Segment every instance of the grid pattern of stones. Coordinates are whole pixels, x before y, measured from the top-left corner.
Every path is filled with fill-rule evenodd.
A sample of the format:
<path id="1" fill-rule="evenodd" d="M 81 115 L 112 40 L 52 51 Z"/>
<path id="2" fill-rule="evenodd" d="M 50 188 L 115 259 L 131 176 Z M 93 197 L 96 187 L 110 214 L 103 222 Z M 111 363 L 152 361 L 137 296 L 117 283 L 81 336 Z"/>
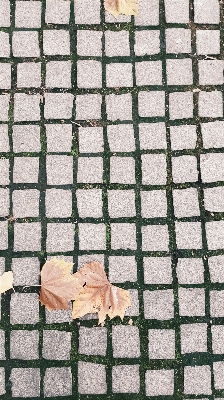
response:
<path id="1" fill-rule="evenodd" d="M 101 0 L 74 0 L 18 1 L 0 0 L 0 256 L 1 271 L 13 269 L 16 291 L 2 296 L 2 312 L 0 338 L 0 393 L 8 398 L 71 396 L 80 393 L 85 398 L 102 395 L 120 398 L 121 393 L 134 393 L 136 398 L 170 395 L 177 399 L 199 396 L 210 400 L 223 398 L 224 346 L 223 304 L 224 296 L 224 272 L 223 173 L 224 149 L 222 88 L 223 82 L 223 16 L 222 2 L 217 0 L 140 0 L 140 12 L 138 18 L 121 16 L 117 20 L 104 13 Z M 123 324 L 117 319 L 98 328 L 93 315 L 71 323 L 69 311 L 47 313 L 38 303 L 38 288 L 40 265 L 51 255 L 63 255 L 77 267 L 93 259 L 103 261 L 110 280 L 131 291 L 132 307 L 127 311 Z M 134 325 L 127 324 L 131 316 Z"/>

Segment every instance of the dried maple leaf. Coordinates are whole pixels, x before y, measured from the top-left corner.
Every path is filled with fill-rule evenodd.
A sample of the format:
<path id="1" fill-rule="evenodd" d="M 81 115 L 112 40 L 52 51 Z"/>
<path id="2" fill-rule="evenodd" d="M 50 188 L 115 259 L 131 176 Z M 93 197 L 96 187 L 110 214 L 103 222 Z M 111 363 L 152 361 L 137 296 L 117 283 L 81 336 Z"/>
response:
<path id="1" fill-rule="evenodd" d="M 55 257 L 49 261 L 46 261 L 41 271 L 41 282 L 40 301 L 48 310 L 48 311 L 64 309 L 68 310 L 68 303 L 70 300 L 74 300 L 78 292 L 82 288 L 79 283 L 75 276 L 75 274 L 71 275 L 71 270 L 74 263 L 68 263 L 63 260 L 59 260 Z"/>
<path id="2" fill-rule="evenodd" d="M 13 280 L 13 272 L 11 271 L 7 271 L 9 272 L 4 272 L 0 277 L 0 293 L 3 293 L 8 290 L 12 288 L 13 288 L 13 284 L 12 286 Z"/>
<path id="3" fill-rule="evenodd" d="M 111 319 L 118 315 L 123 321 L 125 309 L 131 305 L 129 292 L 127 291 L 112 285 L 108 280 L 102 265 L 97 262 L 93 261 L 88 264 L 86 264 L 75 274 L 82 288 L 79 292 L 73 304 L 73 308 L 72 315 L 73 319 L 82 317 L 86 314 L 91 313 L 98 312 L 99 320 L 99 324 L 105 320 L 107 314 Z"/>
<path id="4" fill-rule="evenodd" d="M 128 16 L 129 15 L 133 15 L 137 16 L 138 14 L 138 12 L 139 0 L 104 0 L 104 5 L 106 10 L 116 18 L 117 18 L 119 14 L 124 14 Z"/>

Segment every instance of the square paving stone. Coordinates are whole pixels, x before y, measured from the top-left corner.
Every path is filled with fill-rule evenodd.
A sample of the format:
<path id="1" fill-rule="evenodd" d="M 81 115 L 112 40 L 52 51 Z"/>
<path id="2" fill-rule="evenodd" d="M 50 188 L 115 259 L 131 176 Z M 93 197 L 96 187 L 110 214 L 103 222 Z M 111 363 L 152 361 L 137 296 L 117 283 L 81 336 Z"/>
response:
<path id="1" fill-rule="evenodd" d="M 73 251 L 74 249 L 74 224 L 70 223 L 48 223 L 47 226 L 47 234 L 46 247 L 46 251 L 50 253 L 53 252 L 64 252 Z"/>
<path id="2" fill-rule="evenodd" d="M 8 117 L 9 107 L 10 96 L 7 94 L 3 95 L 0 95 L 0 121 L 8 121 Z"/>
<path id="3" fill-rule="evenodd" d="M 197 29 L 196 32 L 196 42 L 197 54 L 202 55 L 215 54 L 219 54 L 220 52 L 220 30 L 201 30 Z"/>
<path id="4" fill-rule="evenodd" d="M 0 127 L 0 151 L 1 153 L 5 152 L 5 153 L 10 151 L 9 142 L 8 129 L 8 125 L 6 124 L 1 124 Z"/>
<path id="5" fill-rule="evenodd" d="M 149 191 L 142 191 L 140 192 L 141 196 L 141 214 L 143 218 L 151 218 L 166 217 L 167 215 L 167 204 L 166 191 L 164 190 L 153 190 Z"/>
<path id="6" fill-rule="evenodd" d="M 38 31 L 34 31 L 28 30 L 30 31 L 14 31 L 12 35 L 12 48 L 13 56 L 16 57 L 40 57 L 39 39 L 38 35 Z"/>
<path id="7" fill-rule="evenodd" d="M 112 14 L 111 14 L 105 10 L 104 14 L 105 16 L 105 22 L 109 23 L 113 23 L 117 22 L 118 23 L 131 22 L 131 16 L 128 16 L 120 14 L 116 19 Z"/>
<path id="8" fill-rule="evenodd" d="M 187 285 L 196 284 L 200 284 L 204 283 L 204 267 L 203 262 L 201 258 L 179 258 L 178 261 L 176 272 L 177 272 L 178 282 L 180 284 L 189 284 Z"/>
<path id="9" fill-rule="evenodd" d="M 201 127 L 203 142 L 203 147 L 206 148 L 219 148 L 224 147 L 224 121 L 213 121 L 215 122 L 201 123 Z"/>
<path id="10" fill-rule="evenodd" d="M 40 152 L 41 150 L 40 137 L 40 126 L 36 125 L 14 125 L 13 128 L 12 138 L 13 142 L 13 151 L 14 153 L 18 153 L 27 152 L 27 153 L 34 152 Z"/>
<path id="11" fill-rule="evenodd" d="M 13 212 L 14 219 L 15 218 L 34 217 L 38 217 L 39 215 L 39 202 L 40 194 L 39 190 L 35 189 L 26 189 L 24 190 L 14 190 L 12 194 Z"/>
<path id="12" fill-rule="evenodd" d="M 119 95 L 113 94 L 106 95 L 106 107 L 107 119 L 112 121 L 121 120 L 132 120 L 132 97 L 131 93 L 126 93 L 128 94 L 123 94 Z"/>
<path id="13" fill-rule="evenodd" d="M 46 0 L 45 21 L 48 24 L 69 24 L 70 16 L 70 0 Z"/>
<path id="14" fill-rule="evenodd" d="M 72 142 L 72 124 L 46 124 L 45 126 L 46 130 L 47 144 L 47 151 L 50 152 L 66 152 L 70 153 L 71 152 Z"/>
<path id="15" fill-rule="evenodd" d="M 9 58 L 10 56 L 10 48 L 9 37 L 9 33 L 3 32 L 1 30 L 0 35 L 0 57 Z"/>
<path id="16" fill-rule="evenodd" d="M 21 93 L 15 93 L 14 96 L 14 120 L 15 122 L 20 121 L 39 121 L 40 119 L 40 97 L 37 93 L 37 95 L 32 95 Z"/>
<path id="17" fill-rule="evenodd" d="M 71 88 L 71 61 L 51 61 L 46 63 L 46 87 L 51 88 Z M 63 0 L 63 3 L 67 1 Z"/>
<path id="18" fill-rule="evenodd" d="M 79 331 L 79 354 L 94 355 L 106 356 L 107 344 L 107 329 L 103 327 L 97 327 L 87 328 L 89 327 L 80 326 Z"/>
<path id="19" fill-rule="evenodd" d="M 82 153 L 102 153 L 104 150 L 103 127 L 79 127 L 78 133 L 79 143 L 79 152 Z"/>
<path id="20" fill-rule="evenodd" d="M 72 116 L 73 100 L 74 96 L 70 93 L 45 93 L 44 98 L 45 96 L 44 117 L 46 119 L 70 119 Z"/>
<path id="21" fill-rule="evenodd" d="M 30 87 L 40 87 L 41 85 L 41 63 L 27 62 L 23 62 L 25 63 L 18 63 L 17 66 L 17 88 Z"/>
<path id="22" fill-rule="evenodd" d="M 180 23 L 184 24 L 189 22 L 189 0 L 165 0 L 165 12 L 166 22 L 169 23 Z"/>
<path id="23" fill-rule="evenodd" d="M 72 394 L 72 375 L 71 368 L 69 367 L 52 367 L 50 368 L 46 368 L 45 374 L 44 377 L 44 397 L 65 396 L 71 396 Z"/>
<path id="24" fill-rule="evenodd" d="M 49 218 L 64 218 L 71 217 L 72 213 L 72 190 L 56 189 L 52 188 L 54 189 L 46 189 L 45 205 L 46 209 L 46 217 Z"/>
<path id="25" fill-rule="evenodd" d="M 9 183 L 9 160 L 7 159 L 2 159 L 4 158 L 0 159 L 0 185 L 8 185 Z"/>
<path id="26" fill-rule="evenodd" d="M 104 265 L 104 254 L 85 254 L 83 255 L 79 255 L 78 258 L 78 263 L 77 270 L 78 270 L 86 264 L 90 263 L 92 261 L 96 261 L 103 265 Z"/>
<path id="27" fill-rule="evenodd" d="M 166 32 L 166 52 L 169 53 L 179 54 L 180 53 L 191 53 L 191 31 L 190 29 L 180 28 L 167 28 L 165 34 Z"/>
<path id="28" fill-rule="evenodd" d="M 0 89 L 11 89 L 11 64 L 9 63 L 0 63 Z M 1 8 L 1 3 L 0 6 Z"/>
<path id="29" fill-rule="evenodd" d="M 170 59 L 166 60 L 166 64 L 167 82 L 168 85 L 192 85 L 193 83 L 192 61 L 191 59 L 187 58 L 185 59 Z"/>
<path id="30" fill-rule="evenodd" d="M 139 126 L 139 131 L 140 149 L 143 150 L 148 150 L 165 149 L 167 148 L 166 137 L 166 127 L 164 122 L 160 122 L 156 123 L 140 123 Z"/>
<path id="31" fill-rule="evenodd" d="M 93 60 L 78 60 L 77 63 L 77 84 L 78 88 L 101 88 L 102 86 L 102 67 L 101 62 Z"/>
<path id="32" fill-rule="evenodd" d="M 109 281 L 112 283 L 123 283 L 128 281 L 131 282 L 136 282 L 137 280 L 137 266 L 136 261 L 134 256 L 109 256 Z"/>
<path id="33" fill-rule="evenodd" d="M 30 2 L 22 1 L 16 1 L 15 14 L 15 27 L 18 28 L 40 28 L 41 26 L 41 8 L 42 4 L 41 1 Z"/>
<path id="34" fill-rule="evenodd" d="M 139 316 L 139 303 L 138 294 L 138 290 L 134 289 L 129 289 L 128 291 L 130 296 L 131 304 L 132 305 L 126 308 L 124 316 Z"/>
<path id="35" fill-rule="evenodd" d="M 175 330 L 169 329 L 149 329 L 148 332 L 148 349 L 149 359 L 175 359 Z"/>
<path id="36" fill-rule="evenodd" d="M 10 197 L 9 189 L 4 188 L 0 188 L 0 216 L 3 217 L 7 216 L 9 215 L 10 201 Z"/>
<path id="37" fill-rule="evenodd" d="M 78 361 L 78 392 L 81 394 L 103 394 L 107 393 L 106 372 L 106 370 L 105 365 L 80 361 Z"/>
<path id="38" fill-rule="evenodd" d="M 223 99 L 222 92 L 220 91 L 212 91 L 208 92 L 204 91 L 200 91 L 202 92 L 199 92 L 199 116 L 202 117 L 210 117 L 212 118 L 223 117 Z"/>
<path id="39" fill-rule="evenodd" d="M 39 343 L 39 332 L 36 330 L 30 330 L 32 331 L 24 330 L 13 330 L 10 334 L 10 358 L 12 359 L 29 360 L 34 360 L 39 358 L 39 351 L 38 347 Z"/>
<path id="40" fill-rule="evenodd" d="M 10 25 L 10 1 L 8 0 L 0 0 L 1 15 L 0 16 L 0 26 L 3 27 L 9 27 Z"/>
<path id="41" fill-rule="evenodd" d="M 135 194 L 134 190 L 109 190 L 108 193 L 108 210 L 110 218 L 132 217 L 136 215 L 135 200 Z"/>
<path id="42" fill-rule="evenodd" d="M 76 120 L 101 119 L 101 114 L 102 96 L 99 94 L 86 94 L 82 95 L 77 95 L 76 98 Z"/>
<path id="43" fill-rule="evenodd" d="M 212 394 L 211 385 L 211 367 L 208 365 L 204 365 L 200 366 L 185 366 L 184 369 L 184 394 L 192 394 L 196 395 L 205 394 L 209 395 Z"/>
<path id="44" fill-rule="evenodd" d="M 58 324 L 65 323 L 71 323 L 72 321 L 72 305 L 70 301 L 68 304 L 69 309 L 67 310 L 52 310 L 50 313 L 45 307 L 45 314 L 46 324 L 51 324 L 60 323 Z"/>
<path id="45" fill-rule="evenodd" d="M 160 53 L 160 31 L 158 30 L 143 30 L 139 31 L 135 31 L 135 43 L 134 47 L 135 55 L 138 56 L 152 55 Z"/>
<path id="46" fill-rule="evenodd" d="M 109 144 L 110 150 L 112 152 L 130 152 L 135 151 L 135 142 L 133 125 L 131 124 L 120 124 L 116 125 L 108 125 L 107 128 L 107 136 Z"/>
<path id="47" fill-rule="evenodd" d="M 0 330 L 0 360 L 4 360 L 6 359 L 5 354 L 5 332 L 4 330 Z M 1 388 L 1 384 L 0 386 Z"/>
<path id="48" fill-rule="evenodd" d="M 224 302 L 224 290 L 211 290 L 210 293 L 210 316 L 213 318 L 217 318 L 224 317 L 223 300 Z"/>
<path id="49" fill-rule="evenodd" d="M 132 65 L 131 63 L 111 63 L 106 65 L 106 83 L 107 87 L 131 87 L 133 86 Z"/>
<path id="50" fill-rule="evenodd" d="M 8 222 L 6 221 L 0 221 L 0 250 L 6 250 L 8 247 Z"/>
<path id="51" fill-rule="evenodd" d="M 139 62 L 135 62 L 136 77 L 136 85 L 138 86 L 153 85 L 162 85 L 162 62 L 160 61 L 143 61 Z"/>
<path id="52" fill-rule="evenodd" d="M 12 384 L 11 388 L 12 392 L 12 397 L 23 397 L 27 398 L 38 397 L 40 396 L 40 379 L 41 381 L 40 373 L 40 369 L 38 368 L 12 368 L 11 371 L 10 380 Z"/>
<path id="53" fill-rule="evenodd" d="M 101 223 L 97 224 L 85 223 L 79 223 L 79 249 L 82 250 L 105 250 L 106 248 L 106 228 L 105 224 Z"/>
<path id="54" fill-rule="evenodd" d="M 131 250 L 135 250 L 137 249 L 136 236 L 136 225 L 133 223 L 111 223 L 111 248 L 114 250 L 122 249 L 126 250 L 130 249 Z"/>
<path id="55" fill-rule="evenodd" d="M 20 251 L 28 251 L 32 252 L 37 251 L 41 251 L 41 222 L 17 223 L 17 221 L 14 225 L 14 250 L 15 252 Z M 32 241 L 30 241 L 30 238 L 32 238 Z"/>
<path id="56" fill-rule="evenodd" d="M 174 92 L 169 94 L 169 106 L 170 118 L 171 120 L 182 119 L 186 119 L 193 118 L 193 107 L 194 109 L 193 100 L 193 93 L 191 92 Z"/>
<path id="57" fill-rule="evenodd" d="M 44 29 L 43 32 L 43 51 L 45 55 L 70 55 L 70 38 L 69 31 L 60 29 L 61 30 L 52 30 L 48 29 L 48 30 Z"/>
<path id="58" fill-rule="evenodd" d="M 199 222 L 175 222 L 176 240 L 177 245 L 178 249 L 201 249 L 202 247 L 202 240 L 201 223 Z"/>
<path id="59" fill-rule="evenodd" d="M 171 148 L 172 150 L 176 150 L 193 149 L 196 147 L 197 138 L 196 125 L 181 125 L 177 126 L 170 126 L 170 130 Z"/>
<path id="60" fill-rule="evenodd" d="M 69 360 L 70 358 L 71 344 L 71 332 L 62 331 L 54 330 L 44 330 L 43 333 L 43 343 L 42 356 L 44 359 L 51 360 Z"/>
<path id="61" fill-rule="evenodd" d="M 49 185 L 65 185 L 65 184 L 69 185 L 73 184 L 73 158 L 72 156 L 62 155 L 47 155 L 46 158 L 47 181 L 48 186 Z"/>
<path id="62" fill-rule="evenodd" d="M 174 391 L 174 370 L 163 369 L 160 369 L 156 370 L 147 370 L 145 375 L 146 395 L 147 396 L 162 396 L 173 395 Z"/>
<path id="63" fill-rule="evenodd" d="M 224 181 L 224 171 L 223 166 L 224 158 L 224 154 L 220 153 L 209 153 L 205 154 L 201 154 L 200 159 L 200 163 L 202 182 L 211 182 Z"/>
<path id="64" fill-rule="evenodd" d="M 144 257 L 143 259 L 144 277 L 144 283 L 152 285 L 153 284 L 157 285 L 160 284 L 172 284 L 173 279 L 172 277 L 172 273 L 171 258 L 169 257 Z"/>
<path id="65" fill-rule="evenodd" d="M 78 160 L 78 165 L 77 182 L 80 183 L 102 183 L 103 181 L 103 158 L 101 157 L 79 157 Z"/>
<path id="66" fill-rule="evenodd" d="M 139 26 L 154 26 L 159 25 L 159 0 L 150 0 L 150 2 L 147 0 L 142 0 L 139 5 L 138 17 L 137 15 L 135 18 L 135 25 Z"/>
<path id="67" fill-rule="evenodd" d="M 135 159 L 132 157 L 122 157 L 112 156 L 110 159 L 110 183 L 136 184 L 135 183 Z"/>
<path id="68" fill-rule="evenodd" d="M 112 337 L 113 357 L 116 358 L 136 358 L 140 357 L 140 345 L 139 330 L 137 327 L 133 326 L 122 325 L 118 325 L 116 326 L 112 326 Z"/>
<path id="69" fill-rule="evenodd" d="M 96 24 L 100 24 L 100 9 L 101 5 L 100 0 L 78 0 L 74 3 L 75 19 L 75 24 L 83 24 L 87 25 Z"/>
<path id="70" fill-rule="evenodd" d="M 39 322 L 39 294 L 35 293 L 14 293 L 11 295 L 10 308 L 10 324 L 14 325 L 17 324 L 35 324 Z"/>
<path id="71" fill-rule="evenodd" d="M 161 320 L 169 320 L 174 318 L 174 295 L 172 289 L 167 289 L 165 290 L 157 290 L 151 291 L 147 290 L 143 291 L 144 309 L 144 315 L 145 319 Z"/>
<path id="72" fill-rule="evenodd" d="M 220 20 L 220 18 L 219 1 L 215 0 L 211 0 L 208 2 L 205 0 L 195 0 L 194 3 L 194 22 L 200 24 L 219 24 Z"/>
<path id="73" fill-rule="evenodd" d="M 224 380 L 223 376 L 224 372 L 224 362 L 222 361 L 216 361 L 218 362 L 213 362 L 213 366 L 214 380 L 214 386 L 216 390 L 219 390 L 224 389 Z"/>
<path id="74" fill-rule="evenodd" d="M 15 183 L 38 183 L 39 171 L 39 158 L 37 157 L 14 157 L 13 179 L 14 184 Z"/>
<path id="75" fill-rule="evenodd" d="M 39 284 L 40 272 L 40 263 L 37 257 L 24 257 L 22 258 L 12 258 L 12 263 L 11 268 L 13 272 L 13 282 L 15 286 L 22 286 L 26 285 L 30 286 Z"/>
<path id="76" fill-rule="evenodd" d="M 141 156 L 142 164 L 142 184 L 145 185 L 165 185 L 166 183 L 167 178 L 166 161 L 166 155 L 164 154 L 144 154 Z"/>
<path id="77" fill-rule="evenodd" d="M 147 226 L 142 226 L 142 251 L 169 251 L 169 239 L 168 226 L 166 225 L 145 225 Z"/>
<path id="78" fill-rule="evenodd" d="M 102 190 L 100 189 L 77 189 L 76 192 L 77 205 L 78 209 L 79 217 L 82 218 L 100 218 L 104 215 L 102 210 L 103 206 L 102 195 Z"/>
<path id="79" fill-rule="evenodd" d="M 0 257 L 0 274 L 2 275 L 5 271 L 5 258 L 4 257 Z"/>
<path id="80" fill-rule="evenodd" d="M 102 56 L 102 31 L 86 30 L 77 30 L 77 54 L 81 56 Z"/>
<path id="81" fill-rule="evenodd" d="M 223 255 L 219 255 L 217 256 L 213 256 L 208 258 L 208 262 L 209 268 L 210 278 L 211 282 L 216 283 L 216 282 L 220 283 L 224 283 L 224 257 Z"/>
<path id="82" fill-rule="evenodd" d="M 131 56 L 130 55 L 129 31 L 123 30 L 117 31 L 106 30 L 105 33 L 105 53 L 107 57 L 127 56 Z"/>
<path id="83" fill-rule="evenodd" d="M 173 197 L 174 207 L 175 217 L 180 218 L 185 217 L 200 216 L 200 213 L 198 197 L 198 193 L 196 188 L 189 188 L 187 189 L 173 190 Z"/>
<path id="84" fill-rule="evenodd" d="M 191 324 L 184 324 L 180 325 L 181 345 L 181 352 L 182 354 L 199 352 L 207 352 L 207 324 L 203 323 L 195 323 Z"/>
<path id="85" fill-rule="evenodd" d="M 174 183 L 197 182 L 198 181 L 197 160 L 195 156 L 187 155 L 181 155 L 183 156 L 176 157 L 172 157 L 172 171 L 173 179 Z"/>
<path id="86" fill-rule="evenodd" d="M 142 117 L 154 117 L 165 116 L 165 92 L 163 91 L 140 91 L 138 95 L 138 108 L 139 116 Z"/>
<path id="87" fill-rule="evenodd" d="M 224 68 L 223 60 L 199 60 L 198 62 L 199 76 L 199 85 L 222 85 L 223 83 L 223 66 Z"/>
<path id="88" fill-rule="evenodd" d="M 209 250 L 213 250 L 222 249 L 224 246 L 224 221 L 220 220 L 221 221 L 216 221 L 206 222 L 205 226 L 206 228 L 206 235 L 208 247 Z"/>
<path id="89" fill-rule="evenodd" d="M 184 288 L 180 287 L 178 290 L 179 308 L 179 315 L 182 316 L 191 316 L 189 317 L 198 316 L 204 316 L 205 314 L 205 293 L 204 289 L 198 288 Z"/>
<path id="90" fill-rule="evenodd" d="M 0 395 L 4 395 L 6 393 L 5 388 L 5 369 L 6 368 L 2 367 L 0 369 Z"/>
<path id="91" fill-rule="evenodd" d="M 139 393 L 140 389 L 139 365 L 118 365 L 112 367 L 112 392 L 115 393 Z"/>
<path id="92" fill-rule="evenodd" d="M 213 354 L 224 354 L 224 325 L 213 325 L 211 326 L 212 338 L 212 346 Z"/>

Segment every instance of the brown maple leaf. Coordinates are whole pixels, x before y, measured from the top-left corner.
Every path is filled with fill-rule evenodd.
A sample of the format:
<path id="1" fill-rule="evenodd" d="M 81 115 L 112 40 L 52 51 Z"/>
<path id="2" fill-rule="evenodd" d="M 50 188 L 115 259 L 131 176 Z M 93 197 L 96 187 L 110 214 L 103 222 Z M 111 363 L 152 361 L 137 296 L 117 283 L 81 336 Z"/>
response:
<path id="1" fill-rule="evenodd" d="M 93 261 L 88 264 L 86 264 L 75 274 L 82 288 L 77 295 L 73 304 L 73 308 L 72 315 L 73 319 L 82 317 L 86 314 L 91 313 L 98 312 L 99 324 L 105 320 L 107 314 L 111 319 L 118 315 L 123 321 L 125 309 L 131 305 L 129 292 L 127 291 L 112 285 L 108 280 L 102 265 L 99 262 Z"/>
<path id="2" fill-rule="evenodd" d="M 9 272 L 4 272 L 0 277 L 0 293 L 3 293 L 8 290 L 12 288 L 13 288 L 13 284 L 12 286 L 13 280 L 13 272 L 11 271 L 7 271 Z"/>
<path id="3" fill-rule="evenodd" d="M 116 18 L 117 18 L 119 14 L 124 14 L 128 16 L 129 15 L 133 15 L 137 16 L 138 14 L 138 12 L 139 0 L 104 0 L 104 2 L 105 10 L 106 10 Z"/>

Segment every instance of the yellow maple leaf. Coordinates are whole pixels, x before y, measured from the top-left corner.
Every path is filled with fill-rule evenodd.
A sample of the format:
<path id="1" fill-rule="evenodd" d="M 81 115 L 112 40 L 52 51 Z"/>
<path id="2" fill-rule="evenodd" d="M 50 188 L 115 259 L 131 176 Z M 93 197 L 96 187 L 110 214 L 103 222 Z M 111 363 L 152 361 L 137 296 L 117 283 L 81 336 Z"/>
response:
<path id="1" fill-rule="evenodd" d="M 139 0 L 104 0 L 104 5 L 106 10 L 116 18 L 117 18 L 119 14 L 124 14 L 128 16 L 130 15 L 134 15 L 137 16 L 138 14 Z"/>
<path id="2" fill-rule="evenodd" d="M 7 271 L 9 272 L 4 272 L 0 277 L 0 293 L 3 293 L 8 290 L 12 288 L 13 288 L 13 284 L 12 286 L 13 280 L 13 272 L 11 271 Z"/>

